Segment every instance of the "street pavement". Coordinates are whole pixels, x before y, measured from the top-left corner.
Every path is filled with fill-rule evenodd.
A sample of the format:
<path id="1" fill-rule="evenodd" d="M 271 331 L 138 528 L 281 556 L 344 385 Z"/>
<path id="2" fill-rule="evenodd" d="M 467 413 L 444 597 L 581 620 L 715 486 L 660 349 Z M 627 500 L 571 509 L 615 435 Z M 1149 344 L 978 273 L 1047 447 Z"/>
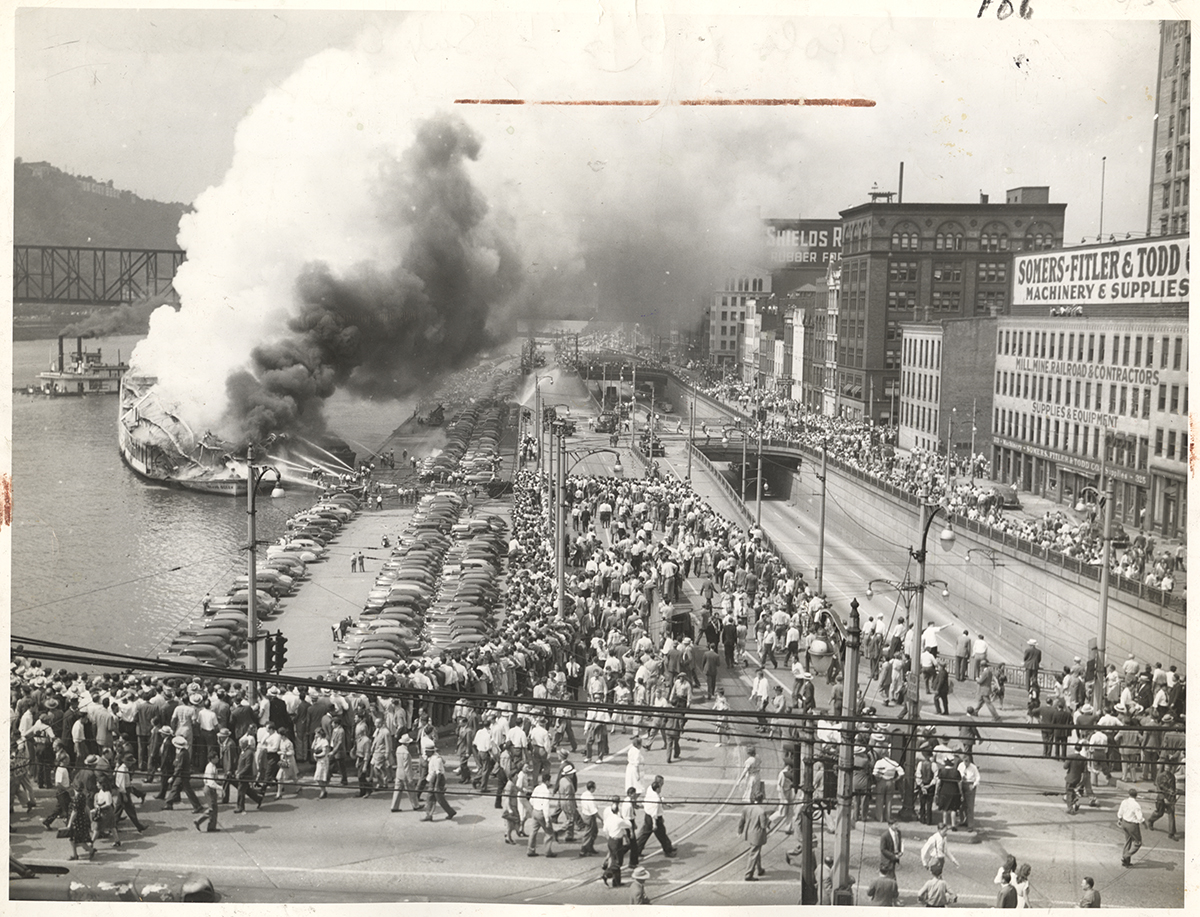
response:
<path id="1" fill-rule="evenodd" d="M 167 813 L 152 799 L 139 808 L 149 830 L 141 836 L 127 831 L 120 850 L 101 840 L 95 862 L 73 865 L 72 875 L 90 879 L 126 876 L 133 870 L 206 874 L 228 901 L 314 902 L 392 900 L 461 901 L 535 905 L 628 903 L 628 889 L 609 890 L 599 879 L 601 857 L 579 858 L 577 844 L 563 844 L 556 859 L 534 858 L 502 842 L 503 824 L 490 796 L 482 797 L 451 779 L 450 798 L 458 817 L 425 822 L 412 810 L 389 813 L 390 791 L 359 799 L 354 788 L 331 787 L 329 799 L 319 801 L 312 786 L 239 816 L 222 806 L 219 835 L 196 833 L 187 807 Z M 991 906 L 995 897 L 994 875 L 1007 852 L 1032 865 L 1032 904 L 1041 907 L 1072 907 L 1082 875 L 1093 875 L 1106 906 L 1182 907 L 1184 843 L 1168 841 L 1164 832 L 1144 832 L 1145 846 L 1130 869 L 1120 868 L 1121 833 L 1114 814 L 1126 785 L 1098 788 L 1101 806 L 1068 818 L 1062 798 L 1062 766 L 1017 743 L 1035 737 L 1014 726 L 1024 721 L 1023 698 L 1009 696 L 1003 724 L 979 723 L 984 740 L 976 755 L 983 777 L 976 808 L 979 830 L 951 834 L 950 846 L 959 864 L 947 863 L 946 879 L 963 906 Z M 735 832 L 743 793 L 734 786 L 750 743 L 757 747 L 769 798 L 785 756 L 779 742 L 747 734 L 738 744 L 717 746 L 713 735 L 685 735 L 682 760 L 667 765 L 661 746 L 648 752 L 646 773 L 664 775 L 668 831 L 680 854 L 667 860 L 651 838 L 643 861 L 652 874 L 646 890 L 655 903 L 687 905 L 791 904 L 799 900 L 799 871 L 783 861 L 796 839 L 775 829 L 762 854 L 768 875 L 756 884 L 742 881 L 744 849 Z M 349 573 L 348 550 L 376 547 L 382 534 L 400 531 L 410 508 L 385 504 L 383 511 L 363 511 L 338 538 L 335 558 L 319 566 L 280 618 L 290 638 L 288 674 L 314 674 L 327 665 L 332 645 L 329 627 L 361 605 L 373 576 Z M 845 616 L 847 602 L 871 576 L 896 575 L 881 559 L 903 552 L 909 533 L 877 533 L 878 539 L 895 544 L 886 555 L 863 532 L 826 532 L 826 592 Z M 607 437 L 585 433 L 589 400 L 579 380 L 559 373 L 542 390 L 544 404 L 568 400 L 582 432 L 570 441 L 581 473 L 611 474 L 611 454 L 581 455 L 607 445 Z M 762 521 L 770 537 L 803 569 L 812 567 L 815 541 L 807 506 L 766 501 Z M 12 816 L 11 854 L 27 862 L 64 864 L 70 847 L 40 824 L 53 801 L 42 791 L 37 812 Z M 596 780 L 598 801 L 622 791 L 628 735 L 615 734 L 609 758 L 591 765 L 572 755 L 583 782 Z M 868 904 L 864 889 L 877 874 L 879 823 L 857 824 L 851 838 L 851 866 L 860 904 Z M 905 824 L 906 854 L 897 875 L 905 903 L 912 904 L 926 875 L 919 866 L 919 849 L 931 827 Z M 722 671 L 719 681 L 735 710 L 749 710 L 750 668 Z M 739 520 L 727 495 L 696 462 L 692 470 L 693 487 L 729 518 Z M 662 472 L 683 475 L 687 466 L 681 437 L 670 433 Z M 960 718 L 973 696 L 958 689 L 951 697 L 950 723 Z M 1011 660 L 1022 637 L 996 634 L 993 646 Z M 953 620 L 951 610 L 929 601 L 925 614 L 939 623 Z M 818 858 L 835 849 L 831 829 L 818 834 Z M 1147 815 L 1153 808 L 1153 790 L 1144 780 L 1139 786 Z M 790 691 L 791 674 L 780 668 L 768 675 Z M 864 620 L 876 605 L 890 613 L 882 595 L 861 607 Z M 621 453 L 627 476 L 639 469 L 628 457 L 628 435 Z M 818 706 L 828 703 L 828 687 L 818 678 Z M 695 576 L 684 592 L 698 608 Z M 503 510 L 498 502 L 483 511 Z"/>

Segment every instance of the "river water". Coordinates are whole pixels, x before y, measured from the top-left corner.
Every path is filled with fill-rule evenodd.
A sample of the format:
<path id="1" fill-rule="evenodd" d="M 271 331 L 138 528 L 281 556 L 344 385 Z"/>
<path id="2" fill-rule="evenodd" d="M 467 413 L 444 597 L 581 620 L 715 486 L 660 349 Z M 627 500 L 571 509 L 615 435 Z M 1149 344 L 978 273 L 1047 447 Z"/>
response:
<path id="1" fill-rule="evenodd" d="M 185 621 L 200 614 L 202 596 L 228 583 L 245 568 L 246 519 L 245 500 L 199 494 L 147 484 L 126 467 L 117 452 L 117 395 L 54 399 L 14 393 L 12 417 L 14 487 L 11 595 L 11 626 L 15 641 L 24 636 L 137 655 L 159 652 Z M 346 400 L 335 401 L 328 412 L 331 428 L 361 454 L 378 447 L 413 409 L 401 402 L 373 403 Z M 259 540 L 272 540 L 282 532 L 286 517 L 313 503 L 312 491 L 296 491 L 276 500 L 260 495 L 257 501 Z M 14 342 L 13 386 L 26 385 L 47 367 L 54 341 Z M 138 338 L 126 336 L 86 342 L 88 350 L 101 348 L 106 359 L 127 358 Z"/>

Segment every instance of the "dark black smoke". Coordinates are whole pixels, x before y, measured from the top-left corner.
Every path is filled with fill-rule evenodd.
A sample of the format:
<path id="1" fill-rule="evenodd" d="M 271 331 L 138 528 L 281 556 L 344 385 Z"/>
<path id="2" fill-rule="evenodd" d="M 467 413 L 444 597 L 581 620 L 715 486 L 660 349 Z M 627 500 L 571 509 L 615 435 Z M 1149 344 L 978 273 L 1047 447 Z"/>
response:
<path id="1" fill-rule="evenodd" d="M 518 262 L 512 247 L 485 224 L 489 206 L 469 180 L 465 161 L 478 158 L 481 141 L 457 116 L 439 116 L 419 125 L 414 145 L 381 174 L 379 197 L 383 214 L 405 240 L 398 268 L 386 272 L 366 263 L 338 277 L 323 263 L 309 264 L 296 283 L 299 312 L 286 324 L 290 335 L 277 343 L 256 347 L 252 353 L 253 370 L 234 373 L 227 381 L 231 419 L 247 438 L 259 441 L 271 433 L 323 431 L 322 403 L 339 388 L 361 396 L 398 398 L 428 386 L 444 373 L 460 368 L 494 341 L 488 322 L 491 310 L 504 304 L 521 284 Z"/>
<path id="2" fill-rule="evenodd" d="M 169 303 L 178 311 L 178 306 L 168 294 L 161 294 L 141 301 L 95 310 L 86 319 L 68 326 L 59 332 L 62 336 L 91 338 L 117 335 L 144 334 L 148 331 L 150 315 L 160 306 Z"/>

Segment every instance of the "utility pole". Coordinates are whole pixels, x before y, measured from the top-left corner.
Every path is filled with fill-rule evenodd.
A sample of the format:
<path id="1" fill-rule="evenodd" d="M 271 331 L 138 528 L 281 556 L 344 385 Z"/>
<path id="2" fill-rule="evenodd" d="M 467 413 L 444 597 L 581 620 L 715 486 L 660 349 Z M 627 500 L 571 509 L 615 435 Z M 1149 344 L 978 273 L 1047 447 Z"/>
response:
<path id="1" fill-rule="evenodd" d="M 977 398 L 973 398 L 973 402 L 971 436 L 970 475 L 972 485 L 975 477 L 976 451 L 977 413 Z"/>
<path id="2" fill-rule="evenodd" d="M 630 445 L 631 451 L 635 449 L 636 422 L 637 393 L 636 382 L 636 360 L 632 366 L 632 385 L 630 415 Z"/>
<path id="3" fill-rule="evenodd" d="M 258 486 L 268 472 L 274 473 L 277 486 L 281 478 L 280 472 L 272 466 L 256 468 L 253 462 L 253 446 L 248 446 L 246 458 L 247 462 L 247 532 L 248 538 L 247 555 L 248 559 L 247 566 L 248 591 L 247 606 L 247 635 L 249 648 L 250 695 L 251 703 L 256 702 L 258 698 L 258 684 L 255 676 L 259 670 L 257 602 L 257 571 L 256 557 L 257 545 L 256 522 L 256 497 Z"/>
<path id="4" fill-rule="evenodd" d="M 822 461 L 819 479 L 821 486 L 818 552 L 817 581 L 817 595 L 823 594 L 823 578 L 826 512 L 827 478 L 827 438 L 822 439 Z"/>
<path id="5" fill-rule="evenodd" d="M 1097 709 L 1103 709 L 1104 699 L 1104 682 L 1106 650 L 1107 617 L 1111 571 L 1112 529 L 1115 499 L 1115 478 L 1110 477 L 1107 482 L 1105 498 L 1103 544 L 1100 583 L 1097 655 L 1095 673 L 1094 690 Z"/>
<path id="6" fill-rule="evenodd" d="M 696 410 L 696 383 L 693 378 L 691 394 L 692 395 L 691 404 L 691 412 L 689 431 L 689 440 L 687 452 L 688 456 L 687 475 L 687 480 L 690 482 L 692 475 L 692 466 L 695 432 Z"/>
<path id="7" fill-rule="evenodd" d="M 857 598 L 850 602 L 849 628 L 845 634 L 843 664 L 844 674 L 842 708 L 842 737 L 839 752 L 839 763 L 836 880 L 832 903 L 836 905 L 854 905 L 853 887 L 850 877 L 850 850 L 853 821 L 853 784 L 854 770 L 853 755 L 856 727 L 858 688 L 858 669 L 860 638 L 860 622 Z"/>
<path id="8" fill-rule="evenodd" d="M 814 800 L 814 761 L 815 727 L 812 718 L 806 718 L 799 724 L 800 742 L 800 752 L 802 756 L 802 782 L 801 787 L 802 799 L 800 811 L 799 837 L 802 861 L 801 866 L 802 874 L 801 905 L 818 905 L 819 899 L 816 877 L 816 855 L 814 849 L 813 822 Z"/>

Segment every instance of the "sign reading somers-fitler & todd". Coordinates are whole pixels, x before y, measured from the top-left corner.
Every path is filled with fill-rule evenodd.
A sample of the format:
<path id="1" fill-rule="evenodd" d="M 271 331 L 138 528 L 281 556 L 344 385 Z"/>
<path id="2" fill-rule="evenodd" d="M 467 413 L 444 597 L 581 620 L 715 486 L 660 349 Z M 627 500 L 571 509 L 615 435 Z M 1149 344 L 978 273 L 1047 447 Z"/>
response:
<path id="1" fill-rule="evenodd" d="M 1100 304 L 1136 305 L 1141 304 L 1186 303 L 1188 299 L 1190 246 L 1187 240 L 1165 240 L 1145 239 L 1099 247 L 1075 250 L 1055 250 L 1015 256 L 1013 268 L 1013 305 L 1039 305 L 1054 306 Z"/>

